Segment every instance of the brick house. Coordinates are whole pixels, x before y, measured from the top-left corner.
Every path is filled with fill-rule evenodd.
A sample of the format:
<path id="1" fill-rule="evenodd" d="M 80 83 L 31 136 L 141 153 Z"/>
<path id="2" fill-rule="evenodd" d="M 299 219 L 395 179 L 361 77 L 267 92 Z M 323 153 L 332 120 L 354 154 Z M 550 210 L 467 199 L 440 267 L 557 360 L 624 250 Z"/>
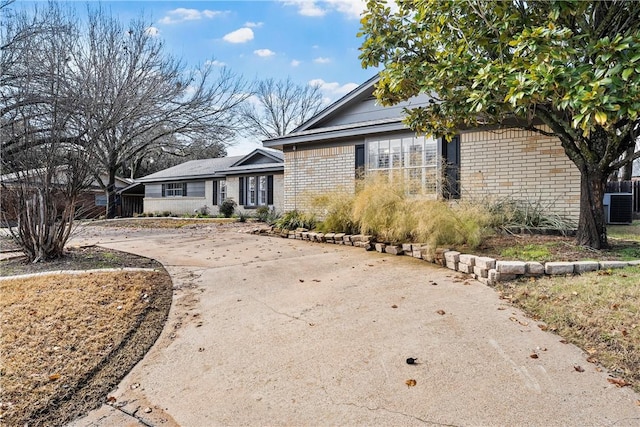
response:
<path id="1" fill-rule="evenodd" d="M 219 205 L 228 197 L 237 203 L 239 212 L 249 212 L 263 205 L 282 212 L 283 207 L 283 183 L 284 161 L 281 151 L 259 148 L 244 156 L 236 156 L 208 159 L 192 160 L 138 179 L 135 182 L 144 184 L 143 210 L 147 213 L 168 212 L 175 214 L 192 214 L 205 208 L 213 215 L 219 214 Z"/>
<path id="2" fill-rule="evenodd" d="M 41 169 L 34 169 L 15 173 L 4 174 L 0 176 L 0 222 L 11 224 L 15 223 L 18 216 L 17 208 L 19 210 L 18 194 L 20 182 L 29 182 L 33 189 L 41 185 Z M 107 197 L 106 193 L 97 180 L 92 180 L 89 184 L 78 196 L 75 206 L 76 219 L 96 218 L 106 215 Z M 63 187 L 66 181 L 65 172 L 61 169 L 54 179 L 52 184 L 54 189 Z M 128 179 L 116 176 L 115 183 L 116 189 L 120 190 L 130 185 L 132 181 Z M 59 211 L 62 212 L 64 203 L 61 195 L 59 201 Z M 106 174 L 100 174 L 100 178 L 102 182 L 106 182 L 108 178 Z"/>
<path id="3" fill-rule="evenodd" d="M 539 202 L 551 211 L 576 220 L 579 214 L 580 172 L 565 154 L 558 139 L 519 129 L 476 128 L 462 130 L 449 144 L 442 138 L 419 137 L 402 123 L 404 107 L 415 107 L 429 103 L 429 97 L 422 95 L 395 106 L 385 107 L 378 105 L 373 93 L 377 75 L 328 107 L 287 135 L 263 141 L 263 146 L 283 150 L 285 163 L 284 184 L 284 210 L 311 210 L 311 199 L 318 194 L 337 191 L 354 192 L 357 180 L 361 173 L 388 173 L 390 177 L 403 176 L 423 191 L 437 197 L 481 200 L 485 197 L 523 199 Z"/>

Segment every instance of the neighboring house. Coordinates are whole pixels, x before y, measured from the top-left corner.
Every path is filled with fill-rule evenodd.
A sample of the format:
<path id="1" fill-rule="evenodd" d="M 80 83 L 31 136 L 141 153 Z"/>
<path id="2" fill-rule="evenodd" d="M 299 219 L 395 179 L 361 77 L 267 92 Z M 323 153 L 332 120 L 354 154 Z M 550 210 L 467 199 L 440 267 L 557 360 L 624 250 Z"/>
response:
<path id="1" fill-rule="evenodd" d="M 565 154 L 558 139 L 519 129 L 479 129 L 461 130 L 458 136 L 448 143 L 442 138 L 429 138 L 418 136 L 402 123 L 404 107 L 414 107 L 428 103 L 431 99 L 423 95 L 395 106 L 381 107 L 373 95 L 377 75 L 331 105 L 287 135 L 263 141 L 263 146 L 283 150 L 285 159 L 284 192 L 284 210 L 311 210 L 311 200 L 317 194 L 339 191 L 354 192 L 357 180 L 363 174 L 374 172 L 388 174 L 392 178 L 402 176 L 412 183 L 414 190 L 430 193 L 435 197 L 460 198 L 481 202 L 489 196 L 494 199 L 502 198 L 525 199 L 541 204 L 550 210 L 574 219 L 578 219 L 580 194 L 580 175 L 578 170 Z"/>
<path id="2" fill-rule="evenodd" d="M 283 211 L 283 183 L 284 161 L 281 151 L 259 148 L 247 155 L 189 161 L 135 180 L 144 184 L 144 212 L 150 213 L 161 212 L 170 212 L 174 214 L 189 214 L 206 209 L 212 214 L 217 214 L 219 205 L 227 198 L 233 199 L 241 212 L 247 212 L 262 206 L 272 207 L 277 211 Z"/>
<path id="3" fill-rule="evenodd" d="M 90 184 L 79 196 L 76 205 L 77 218 L 97 218 L 106 214 L 107 198 L 105 190 L 101 188 L 97 180 L 93 180 Z M 0 176 L 0 183 L 2 187 L 1 198 L 1 216 L 0 220 L 10 222 L 17 220 L 16 210 L 17 204 L 14 193 L 12 190 L 21 180 L 20 175 L 24 180 L 25 173 L 29 175 L 32 182 L 38 182 L 39 169 L 25 172 L 5 174 Z M 130 185 L 133 181 L 120 177 L 116 177 L 115 182 L 116 189 L 122 189 Z M 63 186 L 66 179 L 64 173 L 60 173 L 53 184 L 55 186 Z M 107 182 L 107 174 L 101 174 L 100 178 L 103 182 Z"/>

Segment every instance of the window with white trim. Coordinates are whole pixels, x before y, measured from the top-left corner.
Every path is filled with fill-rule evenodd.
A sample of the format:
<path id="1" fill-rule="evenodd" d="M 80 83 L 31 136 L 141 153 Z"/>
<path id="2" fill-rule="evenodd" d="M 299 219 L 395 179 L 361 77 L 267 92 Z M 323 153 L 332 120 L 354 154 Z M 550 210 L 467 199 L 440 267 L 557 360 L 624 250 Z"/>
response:
<path id="1" fill-rule="evenodd" d="M 166 184 L 162 184 L 162 197 L 181 197 L 186 196 L 186 183 L 168 183 Z"/>
<path id="2" fill-rule="evenodd" d="M 389 138 L 372 138 L 366 140 L 367 148 L 367 172 L 388 174 L 390 180 L 404 179 L 410 194 L 436 194 L 437 186 L 438 155 L 437 150 L 437 139 L 427 138 L 423 136 L 408 135 Z"/>
<path id="3" fill-rule="evenodd" d="M 227 197 L 227 184 L 226 180 L 220 180 L 218 181 L 219 191 L 219 196 L 218 201 L 223 202 Z"/>
<path id="4" fill-rule="evenodd" d="M 267 206 L 273 204 L 273 175 L 252 175 L 254 176 L 239 177 L 240 191 L 240 200 L 239 204 L 248 207 Z"/>

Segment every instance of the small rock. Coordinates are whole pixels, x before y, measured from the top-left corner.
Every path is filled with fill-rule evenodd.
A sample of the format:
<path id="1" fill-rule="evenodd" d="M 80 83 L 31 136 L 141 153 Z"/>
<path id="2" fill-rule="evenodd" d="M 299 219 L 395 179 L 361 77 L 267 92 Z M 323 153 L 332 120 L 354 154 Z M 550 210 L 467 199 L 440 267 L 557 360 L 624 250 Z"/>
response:
<path id="1" fill-rule="evenodd" d="M 142 411 L 145 413 L 151 413 L 152 411 L 153 410 L 149 407 L 146 408 Z"/>

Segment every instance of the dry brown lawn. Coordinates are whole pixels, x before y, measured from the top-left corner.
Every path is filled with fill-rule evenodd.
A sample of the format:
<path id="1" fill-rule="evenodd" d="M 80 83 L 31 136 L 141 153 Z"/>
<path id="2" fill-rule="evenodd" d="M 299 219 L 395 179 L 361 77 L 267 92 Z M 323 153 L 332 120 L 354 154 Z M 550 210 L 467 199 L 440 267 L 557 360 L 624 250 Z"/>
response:
<path id="1" fill-rule="evenodd" d="M 103 272 L 75 275 L 54 275 L 0 281 L 1 336 L 0 387 L 0 423 L 4 425 L 59 425 L 90 409 L 106 395 L 144 354 L 159 335 L 167 315 L 171 299 L 171 280 L 164 270 L 152 272 Z"/>
<path id="2" fill-rule="evenodd" d="M 632 386 L 640 393 L 640 265 L 618 270 L 603 270 L 578 276 L 562 277 L 549 277 L 497 284 L 497 288 L 502 297 L 523 308 L 527 313 L 540 322 L 539 327 L 557 333 L 566 340 L 582 348 L 588 355 L 588 361 L 606 367 L 614 376 L 609 380 L 618 386 Z"/>

